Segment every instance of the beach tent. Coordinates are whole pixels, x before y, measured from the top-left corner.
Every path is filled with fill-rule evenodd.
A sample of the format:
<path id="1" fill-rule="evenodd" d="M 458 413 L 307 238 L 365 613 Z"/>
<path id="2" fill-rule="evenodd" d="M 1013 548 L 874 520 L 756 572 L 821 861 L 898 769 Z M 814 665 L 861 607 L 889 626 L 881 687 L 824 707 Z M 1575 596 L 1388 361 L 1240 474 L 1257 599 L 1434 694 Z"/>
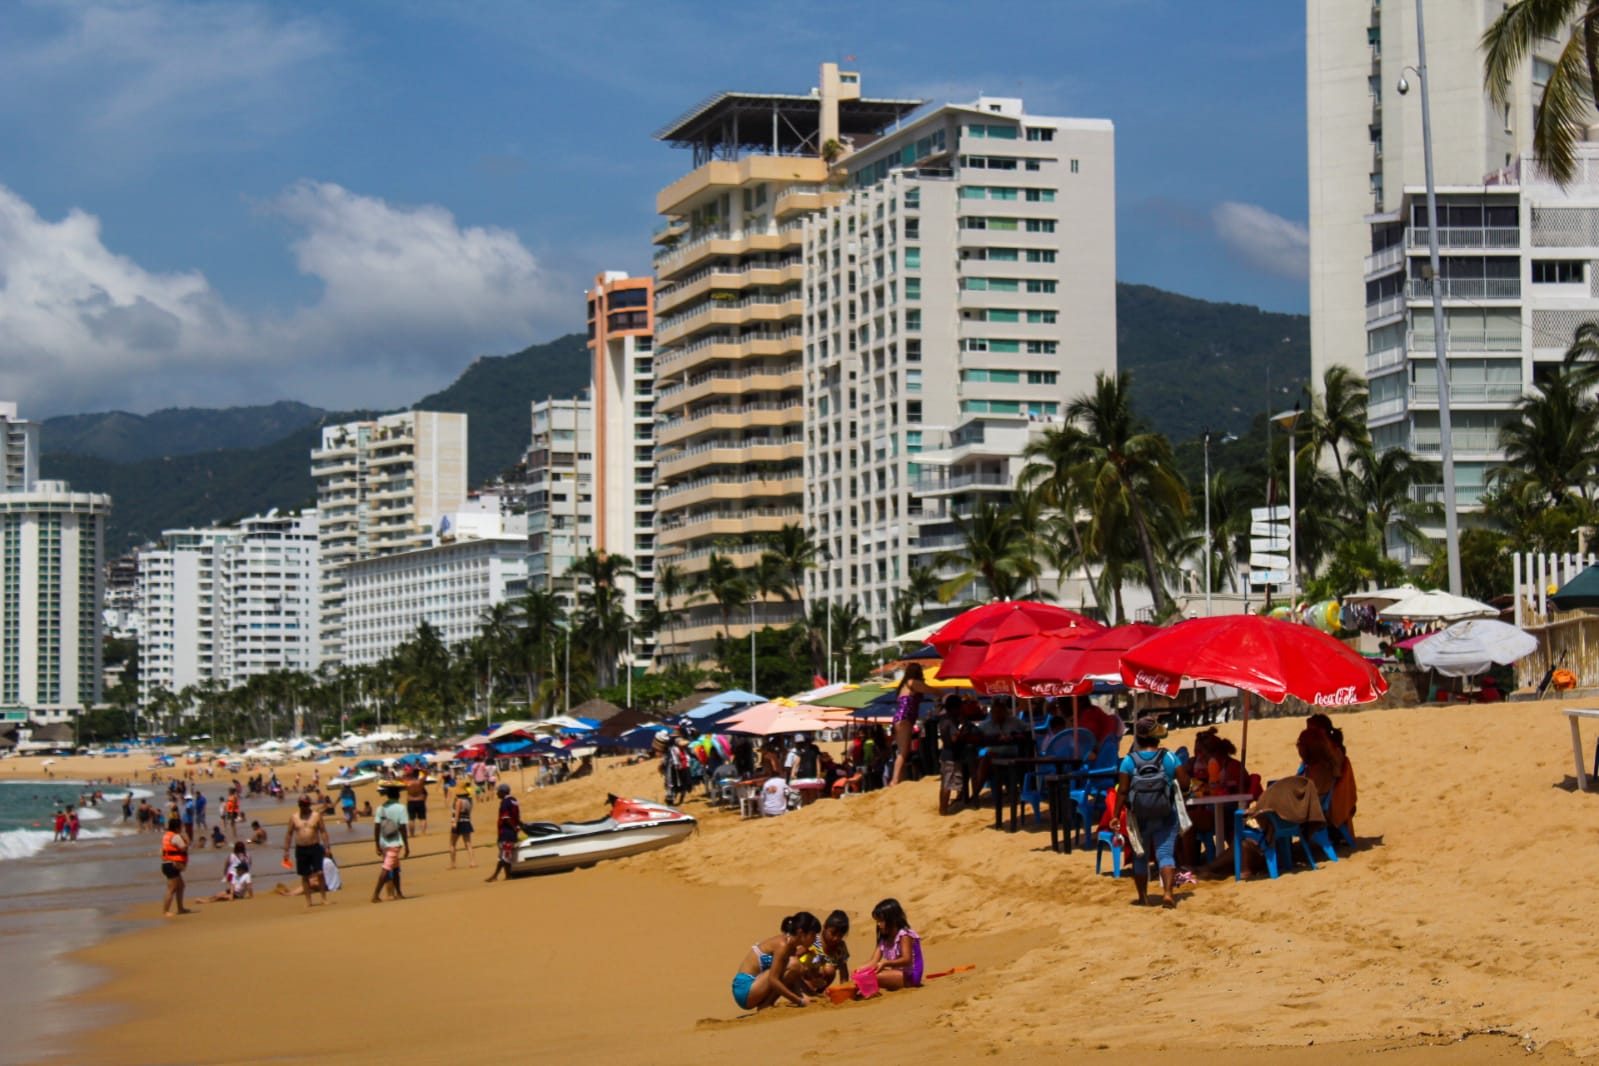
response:
<path id="1" fill-rule="evenodd" d="M 925 644 L 931 636 L 944 626 L 946 620 L 939 620 L 913 629 L 890 638 L 893 643 L 906 643 Z"/>
<path id="2" fill-rule="evenodd" d="M 1408 583 L 1399 586 L 1369 591 L 1351 593 L 1342 597 L 1344 604 L 1361 604 L 1376 607 L 1383 607 L 1409 598 L 1421 592 L 1416 586 Z"/>
<path id="3" fill-rule="evenodd" d="M 1532 654 L 1538 647 L 1538 640 L 1515 626 L 1492 619 L 1470 619 L 1455 624 L 1416 643 L 1412 649 L 1417 664 L 1449 677 L 1470 677 L 1485 673 L 1495 664 L 1506 665 Z"/>

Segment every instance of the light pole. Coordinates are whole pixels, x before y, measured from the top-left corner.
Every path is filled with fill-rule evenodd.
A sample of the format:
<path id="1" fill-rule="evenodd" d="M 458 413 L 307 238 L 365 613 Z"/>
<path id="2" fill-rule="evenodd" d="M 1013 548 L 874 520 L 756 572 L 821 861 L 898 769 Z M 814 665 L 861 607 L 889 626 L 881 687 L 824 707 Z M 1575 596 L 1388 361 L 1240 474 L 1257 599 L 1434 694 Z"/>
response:
<path id="1" fill-rule="evenodd" d="M 1297 402 L 1295 408 L 1275 415 L 1272 420 L 1288 430 L 1289 510 L 1289 562 L 1288 581 L 1290 611 L 1294 608 L 1297 595 L 1297 519 L 1296 474 L 1297 463 L 1295 426 L 1302 414 L 1301 406 Z"/>
<path id="2" fill-rule="evenodd" d="M 633 670 L 631 643 L 632 639 L 631 624 L 625 628 L 626 640 L 625 668 L 626 672 L 626 705 L 629 710 L 632 706 Z"/>
<path id="3" fill-rule="evenodd" d="M 1213 553 L 1211 523 L 1209 449 L 1211 437 L 1210 431 L 1206 430 L 1203 436 L 1204 474 L 1204 499 L 1205 555 L 1204 560 L 1206 617 L 1212 616 L 1212 583 Z"/>
<path id="4" fill-rule="evenodd" d="M 755 694 L 757 690 L 756 655 L 756 608 L 757 600 L 753 595 L 750 604 L 750 643 L 751 665 L 751 694 Z"/>
<path id="5" fill-rule="evenodd" d="M 1452 442 L 1452 424 L 1445 321 L 1442 300 L 1436 193 L 1430 123 L 1430 95 L 1428 86 L 1422 0 L 1416 0 L 1417 66 L 1403 68 L 1415 73 L 1420 84 L 1424 163 L 1428 212 L 1428 228 L 1435 357 L 1439 405 L 1440 459 L 1442 470 L 1445 517 L 1445 543 L 1450 594 L 1461 595 L 1462 581 L 1458 537 L 1458 522 Z M 1409 90 L 1402 71 L 1397 87 L 1401 96 Z"/>

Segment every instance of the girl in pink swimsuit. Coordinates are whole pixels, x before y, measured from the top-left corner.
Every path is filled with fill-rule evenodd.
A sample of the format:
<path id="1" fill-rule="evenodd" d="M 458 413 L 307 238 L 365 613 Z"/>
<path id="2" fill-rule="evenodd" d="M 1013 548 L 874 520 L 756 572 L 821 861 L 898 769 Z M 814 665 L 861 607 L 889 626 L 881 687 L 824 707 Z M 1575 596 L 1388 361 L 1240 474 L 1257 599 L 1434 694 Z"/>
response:
<path id="1" fill-rule="evenodd" d="M 890 898 L 882 901 L 872 910 L 873 917 L 876 922 L 878 935 L 877 947 L 869 966 L 876 973 L 879 986 L 887 991 L 922 985 L 924 962 L 919 936 L 910 926 L 902 907 L 897 900 Z"/>
<path id="2" fill-rule="evenodd" d="M 890 783 L 897 785 L 905 779 L 906 770 L 910 760 L 910 751 L 915 725 L 919 715 L 922 697 L 931 695 L 933 690 L 925 682 L 922 664 L 913 662 L 906 666 L 904 674 L 897 688 L 896 708 L 892 720 L 895 743 L 895 763 Z"/>

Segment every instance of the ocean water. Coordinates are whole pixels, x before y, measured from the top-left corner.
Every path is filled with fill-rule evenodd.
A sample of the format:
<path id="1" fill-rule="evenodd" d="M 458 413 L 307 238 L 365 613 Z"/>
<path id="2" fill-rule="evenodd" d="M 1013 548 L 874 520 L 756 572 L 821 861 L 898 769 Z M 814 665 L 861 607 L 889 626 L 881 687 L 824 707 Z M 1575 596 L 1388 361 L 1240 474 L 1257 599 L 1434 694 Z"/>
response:
<path id="1" fill-rule="evenodd" d="M 80 820 L 79 844 L 92 839 L 106 839 L 121 827 L 121 800 L 130 790 L 124 787 L 108 791 L 98 807 L 84 805 L 84 795 L 93 790 L 89 784 L 79 781 L 0 781 L 0 862 L 31 858 L 51 845 L 55 811 L 69 804 L 78 807 Z M 149 795 L 148 790 L 134 790 L 136 803 L 140 795 Z"/>

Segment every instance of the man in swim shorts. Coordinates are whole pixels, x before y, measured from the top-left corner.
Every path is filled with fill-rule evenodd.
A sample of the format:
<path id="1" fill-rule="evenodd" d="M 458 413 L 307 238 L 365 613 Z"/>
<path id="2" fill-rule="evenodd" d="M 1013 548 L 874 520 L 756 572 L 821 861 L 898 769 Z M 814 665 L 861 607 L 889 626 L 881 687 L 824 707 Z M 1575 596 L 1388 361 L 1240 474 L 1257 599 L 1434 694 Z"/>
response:
<path id="1" fill-rule="evenodd" d="M 301 881 L 305 894 L 307 907 L 312 906 L 311 879 L 321 872 L 323 855 L 331 843 L 322 812 L 314 808 L 310 796 L 301 795 L 297 810 L 290 818 L 285 838 L 284 859 L 287 864 L 292 844 L 294 855 L 294 868 Z M 323 904 L 327 903 L 326 888 L 321 891 Z"/>
<path id="2" fill-rule="evenodd" d="M 402 850 L 405 857 L 409 857 L 408 811 L 399 800 L 401 785 L 390 782 L 381 786 L 385 801 L 374 815 L 374 842 L 377 853 L 382 861 L 382 868 L 372 896 L 372 902 L 380 902 L 380 891 L 388 884 L 391 899 L 404 899 L 400 881 Z"/>

